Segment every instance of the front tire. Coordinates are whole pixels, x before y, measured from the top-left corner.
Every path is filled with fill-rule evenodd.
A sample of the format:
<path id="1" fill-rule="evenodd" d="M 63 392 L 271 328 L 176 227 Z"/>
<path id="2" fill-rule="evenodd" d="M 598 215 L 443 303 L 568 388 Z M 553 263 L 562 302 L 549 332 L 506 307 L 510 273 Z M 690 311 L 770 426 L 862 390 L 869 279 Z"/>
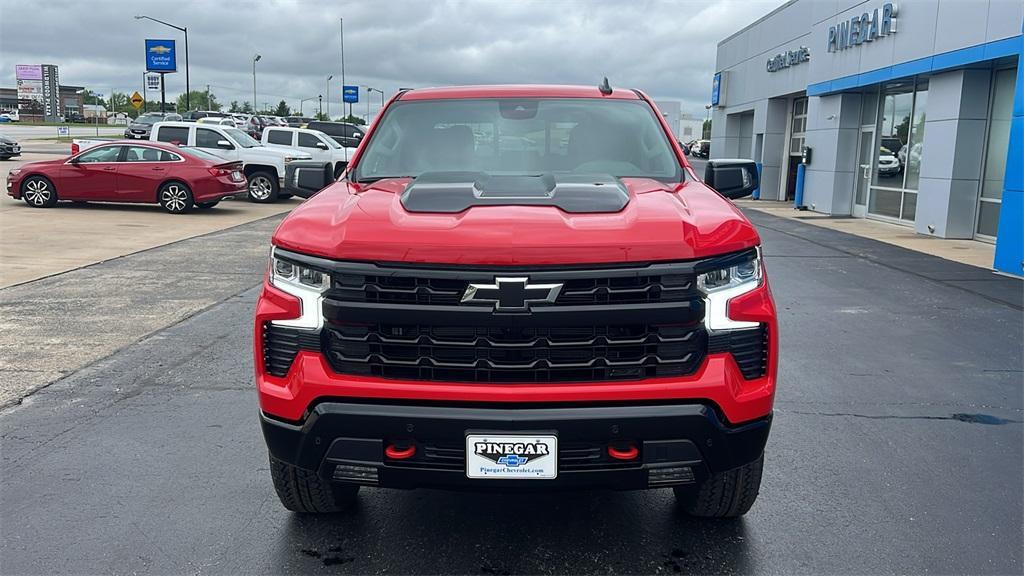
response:
<path id="1" fill-rule="evenodd" d="M 174 214 L 180 214 L 185 213 L 191 210 L 194 202 L 192 194 L 189 188 L 184 184 L 180 182 L 169 182 L 162 185 L 158 192 L 158 200 L 160 205 L 168 212 Z"/>
<path id="2" fill-rule="evenodd" d="M 22 197 L 29 206 L 36 208 L 45 208 L 54 206 L 57 202 L 57 195 L 53 185 L 47 178 L 40 176 L 31 176 L 24 181 L 21 187 Z"/>
<path id="3" fill-rule="evenodd" d="M 315 472 L 293 466 L 270 456 L 270 468 L 275 490 L 283 506 L 290 511 L 309 514 L 340 512 L 354 504 L 360 485 L 333 484 L 320 478 Z"/>
<path id="4" fill-rule="evenodd" d="M 676 497 L 688 515 L 699 517 L 738 517 L 749 511 L 758 496 L 762 476 L 764 456 L 763 452 L 755 461 L 734 469 L 713 475 L 704 482 L 695 493 L 688 491 L 681 487 L 674 487 Z"/>
<path id="5" fill-rule="evenodd" d="M 248 175 L 248 197 L 250 201 L 258 203 L 270 203 L 277 200 L 279 191 L 279 185 L 275 176 L 269 172 L 265 171 L 258 171 Z"/>

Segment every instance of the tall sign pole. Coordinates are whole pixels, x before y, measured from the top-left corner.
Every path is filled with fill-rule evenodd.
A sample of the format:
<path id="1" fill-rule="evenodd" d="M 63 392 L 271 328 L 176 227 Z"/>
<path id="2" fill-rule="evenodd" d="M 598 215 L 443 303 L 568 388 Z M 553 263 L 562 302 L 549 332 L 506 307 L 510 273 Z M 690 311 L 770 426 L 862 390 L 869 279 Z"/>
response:
<path id="1" fill-rule="evenodd" d="M 339 18 L 340 36 L 340 45 L 341 67 L 341 75 L 343 90 L 346 85 L 345 78 L 345 66 L 344 51 L 343 28 L 343 18 Z M 349 106 L 349 116 L 351 116 L 351 103 Z M 344 101 L 343 104 L 343 115 L 345 111 L 344 108 Z"/>

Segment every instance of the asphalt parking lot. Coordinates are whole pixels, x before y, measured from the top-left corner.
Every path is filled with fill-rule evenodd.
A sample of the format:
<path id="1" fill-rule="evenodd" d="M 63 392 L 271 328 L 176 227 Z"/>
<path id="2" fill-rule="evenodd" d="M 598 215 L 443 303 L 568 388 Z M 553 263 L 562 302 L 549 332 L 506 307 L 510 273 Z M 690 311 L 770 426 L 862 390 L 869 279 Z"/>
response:
<path id="1" fill-rule="evenodd" d="M 364 489 L 354 510 L 323 518 L 300 517 L 281 509 L 271 487 L 252 383 L 250 320 L 265 249 L 275 219 L 260 220 L 0 291 L 0 303 L 7 319 L 42 308 L 33 323 L 53 322 L 68 335 L 65 346 L 45 351 L 55 360 L 96 344 L 74 339 L 104 321 L 128 328 L 153 311 L 191 301 L 180 316 L 154 318 L 97 358 L 73 361 L 35 392 L 1 413 L 0 552 L 4 574 L 133 573 L 442 573 L 475 574 L 558 573 L 1021 573 L 1023 436 L 1022 291 L 1018 280 L 831 230 L 751 212 L 761 232 L 781 325 L 780 383 L 761 496 L 749 515 L 738 521 L 696 521 L 679 514 L 669 490 L 508 496 Z M 148 279 L 128 306 L 83 316 L 75 300 L 135 272 Z M 133 292 L 137 283 L 121 282 L 121 294 Z"/>

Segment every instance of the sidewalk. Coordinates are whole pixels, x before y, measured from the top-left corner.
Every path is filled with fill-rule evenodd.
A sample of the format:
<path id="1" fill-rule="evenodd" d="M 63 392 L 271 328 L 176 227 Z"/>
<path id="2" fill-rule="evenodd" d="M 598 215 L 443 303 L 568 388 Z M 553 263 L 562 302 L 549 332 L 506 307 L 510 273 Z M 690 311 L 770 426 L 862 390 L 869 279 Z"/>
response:
<path id="1" fill-rule="evenodd" d="M 869 238 L 918 252 L 989 270 L 993 270 L 994 252 L 995 245 L 973 240 L 945 239 L 917 234 L 913 228 L 864 218 L 844 217 L 834 217 L 816 212 L 795 210 L 791 202 L 785 202 L 744 199 L 735 201 L 736 205 L 743 209 L 757 210 L 777 217 L 795 220 L 865 238 Z"/>

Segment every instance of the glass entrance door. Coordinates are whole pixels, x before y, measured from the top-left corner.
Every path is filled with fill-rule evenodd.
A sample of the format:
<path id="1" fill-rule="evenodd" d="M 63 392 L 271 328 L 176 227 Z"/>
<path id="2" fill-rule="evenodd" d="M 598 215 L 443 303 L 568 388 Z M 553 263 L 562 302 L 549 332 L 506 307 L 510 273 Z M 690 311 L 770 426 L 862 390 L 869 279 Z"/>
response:
<path id="1" fill-rule="evenodd" d="M 872 162 L 874 157 L 875 139 L 873 125 L 861 129 L 859 144 L 859 150 L 857 162 L 858 170 L 855 175 L 856 181 L 855 194 L 853 204 L 852 215 L 856 217 L 865 217 L 867 212 L 867 199 L 872 177 Z"/>

